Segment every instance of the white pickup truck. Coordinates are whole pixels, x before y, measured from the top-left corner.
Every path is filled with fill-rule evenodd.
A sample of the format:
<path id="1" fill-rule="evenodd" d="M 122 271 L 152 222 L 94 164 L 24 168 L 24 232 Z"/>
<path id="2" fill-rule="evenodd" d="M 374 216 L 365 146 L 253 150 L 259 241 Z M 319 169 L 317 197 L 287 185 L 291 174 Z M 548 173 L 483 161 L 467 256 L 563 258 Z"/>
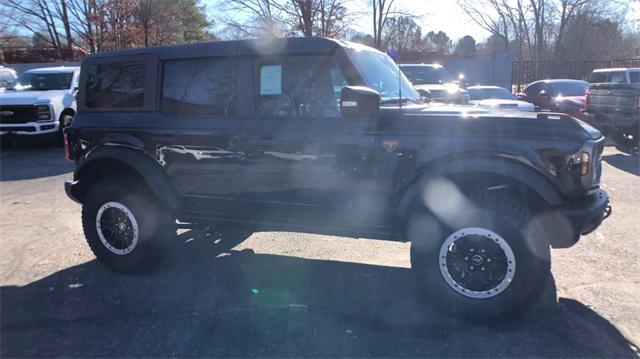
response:
<path id="1" fill-rule="evenodd" d="M 76 95 L 80 71 L 80 67 L 53 67 L 28 70 L 20 75 L 13 85 L 0 95 L 0 134 L 5 140 L 7 136 L 22 135 L 35 136 L 40 135 L 60 135 L 64 127 L 70 124 L 76 112 Z"/>

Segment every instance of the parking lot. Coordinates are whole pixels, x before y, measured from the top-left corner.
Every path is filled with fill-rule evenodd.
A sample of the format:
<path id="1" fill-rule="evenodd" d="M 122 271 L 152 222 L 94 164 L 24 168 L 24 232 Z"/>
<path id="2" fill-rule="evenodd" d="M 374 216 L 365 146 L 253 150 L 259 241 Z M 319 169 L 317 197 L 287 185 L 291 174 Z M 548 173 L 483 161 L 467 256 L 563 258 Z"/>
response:
<path id="1" fill-rule="evenodd" d="M 488 324 L 449 319 L 419 298 L 409 266 L 409 244 L 284 232 L 249 233 L 240 228 L 221 228 L 209 233 L 183 231 L 160 271 L 138 276 L 115 275 L 97 263 L 85 242 L 80 223 L 80 206 L 64 196 L 63 181 L 71 177 L 72 164 L 65 160 L 62 148 L 33 145 L 2 150 L 0 160 L 0 214 L 1 356 L 57 356 L 68 357 L 111 356 L 379 356 L 391 357 L 440 356 L 637 357 L 640 332 L 640 159 L 607 147 L 603 160 L 603 185 L 610 195 L 614 213 L 600 228 L 569 249 L 551 251 L 553 278 L 543 300 L 547 303 L 558 301 L 552 308 L 537 306 L 520 318 Z"/>

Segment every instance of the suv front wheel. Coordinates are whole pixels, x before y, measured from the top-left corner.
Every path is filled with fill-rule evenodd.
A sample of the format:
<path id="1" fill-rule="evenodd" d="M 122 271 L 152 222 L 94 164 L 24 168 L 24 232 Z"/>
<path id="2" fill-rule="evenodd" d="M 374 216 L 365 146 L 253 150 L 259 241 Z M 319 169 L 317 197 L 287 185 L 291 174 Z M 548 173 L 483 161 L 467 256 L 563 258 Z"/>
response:
<path id="1" fill-rule="evenodd" d="M 132 178 L 126 177 L 113 177 L 101 181 L 92 187 L 83 202 L 82 215 L 82 221 L 84 233 L 90 247 L 100 262 L 114 271 L 131 273 L 145 270 L 157 265 L 160 259 L 160 255 L 170 240 L 175 239 L 176 231 L 175 221 L 170 212 L 166 209 L 149 193 L 147 189 Z"/>
<path id="2" fill-rule="evenodd" d="M 550 274 L 550 248 L 543 229 L 526 206 L 509 197 L 484 194 L 472 198 L 470 209 L 461 211 L 447 223 L 428 211 L 417 207 L 407 228 L 407 235 L 411 241 L 411 264 L 423 292 L 429 301 L 454 313 L 475 318 L 490 319 L 525 309 L 539 297 Z"/>

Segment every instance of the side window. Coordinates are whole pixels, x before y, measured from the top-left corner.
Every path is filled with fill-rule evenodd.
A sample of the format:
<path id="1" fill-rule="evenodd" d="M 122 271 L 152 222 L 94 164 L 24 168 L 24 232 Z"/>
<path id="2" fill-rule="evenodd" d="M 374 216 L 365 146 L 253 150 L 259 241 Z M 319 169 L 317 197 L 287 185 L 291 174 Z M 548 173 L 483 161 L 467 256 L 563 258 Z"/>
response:
<path id="1" fill-rule="evenodd" d="M 144 103 L 144 88 L 145 66 L 144 62 L 116 62 L 112 63 L 94 64 L 87 67 L 86 95 L 85 106 L 88 108 L 99 108 L 104 107 L 108 108 L 119 107 L 142 107 Z"/>
<path id="2" fill-rule="evenodd" d="M 163 68 L 163 78 L 161 106 L 162 113 L 170 115 L 187 116 L 222 116 L 227 117 L 235 115 L 236 105 L 236 60 L 229 58 L 203 58 L 199 59 L 175 60 L 165 62 Z"/>
<path id="3" fill-rule="evenodd" d="M 338 64 L 332 56 L 288 56 L 275 58 L 263 58 L 256 60 L 255 65 L 256 82 L 254 91 L 256 98 L 256 111 L 261 114 L 292 118 L 300 118 L 321 116 L 326 117 L 339 117 L 339 101 L 341 89 L 347 85 L 345 77 Z"/>
<path id="4" fill-rule="evenodd" d="M 629 74 L 630 79 L 630 83 L 640 83 L 640 71 L 630 71 Z"/>

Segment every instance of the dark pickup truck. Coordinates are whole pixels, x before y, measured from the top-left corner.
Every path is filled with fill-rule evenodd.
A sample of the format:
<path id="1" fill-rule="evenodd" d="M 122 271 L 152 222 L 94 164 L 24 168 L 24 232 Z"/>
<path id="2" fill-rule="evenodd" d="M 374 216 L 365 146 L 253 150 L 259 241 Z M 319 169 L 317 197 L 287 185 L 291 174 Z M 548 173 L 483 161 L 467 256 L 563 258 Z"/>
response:
<path id="1" fill-rule="evenodd" d="M 289 230 L 412 242 L 411 263 L 427 298 L 455 313 L 492 317 L 524 308 L 537 297 L 550 274 L 550 247 L 568 247 L 598 226 L 610 212 L 607 195 L 599 186 L 604 138 L 599 131 L 564 114 L 500 113 L 470 107 L 428 108 L 388 55 L 358 44 L 319 38 L 297 38 L 266 41 L 235 41 L 141 49 L 90 55 L 82 63 L 78 116 L 64 134 L 68 158 L 76 163 L 73 180 L 66 183 L 67 194 L 82 205 L 82 222 L 87 242 L 99 260 L 114 271 L 135 272 L 158 265 L 167 243 L 175 238 L 176 229 L 216 225 L 245 225 L 256 230 Z"/>
<path id="2" fill-rule="evenodd" d="M 623 152 L 630 153 L 640 153 L 640 83 L 596 83 L 590 85 L 586 97 L 586 116 L 587 121 L 596 127 L 615 142 L 616 148 Z"/>

